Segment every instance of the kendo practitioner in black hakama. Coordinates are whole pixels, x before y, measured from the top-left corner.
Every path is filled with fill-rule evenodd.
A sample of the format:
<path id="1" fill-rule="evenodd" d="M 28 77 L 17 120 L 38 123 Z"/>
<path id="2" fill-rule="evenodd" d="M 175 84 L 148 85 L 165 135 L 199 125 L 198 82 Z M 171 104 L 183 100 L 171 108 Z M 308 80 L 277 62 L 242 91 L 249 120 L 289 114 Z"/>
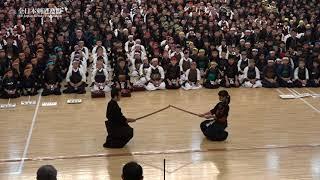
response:
<path id="1" fill-rule="evenodd" d="M 206 117 L 204 118 L 209 119 L 211 120 L 206 120 L 201 123 L 200 126 L 201 130 L 203 133 L 209 140 L 214 141 L 222 141 L 226 140 L 228 136 L 228 132 L 224 130 L 227 128 L 227 120 L 229 112 L 229 109 L 230 97 L 227 91 L 223 90 L 218 93 L 220 102 L 211 110 L 209 112 L 202 114 L 198 115 L 201 117 Z"/>
<path id="2" fill-rule="evenodd" d="M 111 98 L 112 98 L 109 102 L 107 108 L 106 116 L 108 120 L 105 123 L 108 134 L 106 140 L 106 141 L 103 145 L 103 147 L 108 148 L 123 148 L 130 140 L 133 136 L 133 128 L 132 128 L 127 124 L 134 121 L 135 123 L 135 119 L 126 118 L 122 113 L 117 101 L 119 101 L 121 96 L 120 94 L 120 90 L 114 87 L 111 91 Z"/>

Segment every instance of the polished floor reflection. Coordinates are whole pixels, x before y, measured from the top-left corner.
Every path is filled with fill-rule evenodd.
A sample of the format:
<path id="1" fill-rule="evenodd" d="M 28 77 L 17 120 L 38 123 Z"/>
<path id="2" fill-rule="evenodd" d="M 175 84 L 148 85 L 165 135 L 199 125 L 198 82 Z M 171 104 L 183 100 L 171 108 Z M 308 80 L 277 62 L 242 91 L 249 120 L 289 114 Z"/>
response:
<path id="1" fill-rule="evenodd" d="M 16 110 L 0 110 L 0 125 L 0 179 L 35 179 L 35 173 L 38 167 L 44 164 L 52 164 L 59 170 L 59 179 L 91 180 L 110 179 L 119 179 L 123 164 L 132 160 L 137 161 L 143 165 L 146 179 L 163 179 L 164 172 L 168 180 L 184 180 L 193 179 L 197 180 L 224 179 L 320 179 L 320 133 L 319 129 L 320 121 L 320 98 L 313 98 L 286 100 L 281 100 L 278 96 L 281 92 L 287 94 L 292 93 L 286 89 L 275 90 L 269 89 L 231 89 L 230 93 L 232 97 L 228 131 L 230 135 L 226 142 L 210 142 L 203 138 L 199 126 L 202 119 L 178 110 L 170 108 L 132 124 L 135 130 L 135 136 L 125 149 L 117 150 L 109 150 L 101 148 L 106 136 L 104 124 L 106 103 L 109 98 L 92 100 L 89 94 L 84 96 L 76 95 L 83 100 L 83 104 L 69 105 L 65 102 L 71 96 L 47 97 L 42 97 L 42 102 L 49 101 L 58 101 L 58 107 L 39 107 L 30 138 L 30 142 L 27 146 L 29 132 L 36 106 L 18 106 L 23 98 L 11 101 L 18 104 Z M 163 91 L 134 93 L 132 98 L 123 98 L 120 104 L 126 116 L 136 118 L 165 107 L 171 104 L 196 113 L 204 112 L 211 108 L 217 101 L 217 90 L 203 90 L 190 91 Z M 294 89 L 300 93 L 309 92 L 306 88 Z M 308 89 L 316 93 L 320 93 L 320 89 Z M 19 159 L 23 157 L 24 152 L 27 152 L 23 163 Z M 166 159 L 166 169 L 163 168 L 163 159 Z M 7 103 L 4 99 L 0 103 Z"/>

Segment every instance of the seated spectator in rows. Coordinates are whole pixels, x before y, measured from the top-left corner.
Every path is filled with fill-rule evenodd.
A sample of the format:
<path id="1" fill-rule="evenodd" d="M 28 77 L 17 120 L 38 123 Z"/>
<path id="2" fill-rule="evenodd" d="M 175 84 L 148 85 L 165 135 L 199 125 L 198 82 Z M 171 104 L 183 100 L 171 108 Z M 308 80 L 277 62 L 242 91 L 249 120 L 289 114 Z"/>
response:
<path id="1" fill-rule="evenodd" d="M 5 50 L 0 47 L 0 81 L 1 81 L 6 70 L 9 66 L 9 60 L 7 59 Z"/>
<path id="2" fill-rule="evenodd" d="M 299 66 L 295 69 L 294 74 L 294 86 L 297 87 L 304 87 L 308 86 L 309 82 L 309 72 L 305 65 L 305 63 L 304 59 L 300 59 L 299 62 Z"/>
<path id="3" fill-rule="evenodd" d="M 98 46 L 97 48 L 96 46 L 96 50 L 95 52 L 97 53 L 93 54 L 92 55 L 92 60 L 93 58 L 92 62 L 93 60 L 92 64 L 93 62 L 92 67 L 94 68 L 96 67 L 96 63 L 98 59 L 102 59 L 104 64 L 104 67 L 108 69 L 106 70 L 110 70 L 111 67 L 107 54 L 104 53 L 104 51 L 103 46 Z"/>
<path id="4" fill-rule="evenodd" d="M 167 70 L 165 77 L 165 81 L 166 87 L 168 89 L 179 89 L 180 87 L 180 68 L 178 64 L 177 59 L 174 55 L 171 59 L 171 61 L 167 69 Z"/>
<path id="5" fill-rule="evenodd" d="M 243 87 L 252 88 L 258 88 L 262 87 L 262 84 L 260 78 L 260 73 L 259 69 L 255 66 L 255 61 L 253 59 L 249 59 L 248 62 L 249 63 L 248 65 L 244 70 L 244 80 Z"/>
<path id="6" fill-rule="evenodd" d="M 192 59 L 196 62 L 197 66 L 197 67 L 200 71 L 201 77 L 203 77 L 205 72 L 208 67 L 209 60 L 208 56 L 205 55 L 205 53 L 206 53 L 204 49 L 200 49 L 198 55 L 195 59 Z"/>
<path id="7" fill-rule="evenodd" d="M 167 51 L 163 51 L 162 56 L 160 55 L 158 51 L 154 51 L 156 52 L 153 58 L 157 58 L 158 60 L 159 67 L 160 65 L 163 69 L 165 73 L 166 72 L 171 60 L 169 56 L 169 52 Z M 177 56 L 176 58 L 178 58 Z"/>
<path id="8" fill-rule="evenodd" d="M 72 59 L 71 57 L 71 62 L 75 61 L 79 61 L 80 65 L 79 63 L 79 68 L 83 70 L 82 71 L 86 74 L 87 74 L 87 61 L 84 57 L 83 52 L 80 53 L 79 51 L 76 51 L 73 57 Z M 72 67 L 72 63 L 70 63 L 69 69 L 73 68 Z"/>
<path id="9" fill-rule="evenodd" d="M 136 65 L 139 64 L 141 64 L 142 63 L 141 54 L 140 52 L 135 52 L 133 57 L 129 58 L 129 64 L 131 71 L 131 72 L 136 71 L 137 71 Z"/>
<path id="10" fill-rule="evenodd" d="M 124 58 L 120 57 L 117 59 L 118 63 L 115 68 L 114 71 L 114 80 L 113 78 L 114 85 L 116 88 L 120 90 L 122 98 L 123 97 L 130 97 L 132 88 L 130 81 L 129 70 L 128 66 Z"/>
<path id="11" fill-rule="evenodd" d="M 83 40 L 79 41 L 78 42 L 79 51 L 85 53 L 83 55 L 84 59 L 88 60 L 89 58 L 89 51 L 87 47 L 85 47 L 85 44 Z"/>
<path id="12" fill-rule="evenodd" d="M 100 39 L 96 41 L 96 44 L 93 48 L 91 52 L 92 55 L 97 54 L 97 49 L 101 47 L 102 49 L 102 51 L 103 55 L 107 55 L 107 53 L 106 49 L 103 45 L 101 40 Z"/>
<path id="13" fill-rule="evenodd" d="M 85 89 L 86 81 L 86 77 L 85 73 L 81 67 L 80 69 L 80 61 L 75 60 L 75 61 L 72 62 L 72 68 L 70 69 L 69 70 L 66 77 L 67 87 L 68 88 L 63 91 L 63 93 L 69 94 L 72 93 L 83 94 L 87 91 Z"/>
<path id="14" fill-rule="evenodd" d="M 138 74 L 134 82 L 133 83 L 133 87 L 134 91 L 138 91 L 145 90 L 145 88 L 147 81 L 146 77 L 148 70 L 150 67 L 150 65 L 147 57 L 146 56 L 143 60 L 143 61 L 142 65 L 141 63 L 138 69 Z"/>
<path id="15" fill-rule="evenodd" d="M 140 39 L 136 39 L 135 41 L 135 45 L 133 45 L 129 53 L 129 57 L 133 57 L 136 52 L 138 52 L 142 55 L 141 56 L 142 59 L 147 56 L 147 54 L 144 46 L 142 44 L 141 46 L 141 41 Z"/>
<path id="16" fill-rule="evenodd" d="M 63 49 L 61 47 L 57 46 L 55 49 L 57 56 L 55 63 L 54 61 L 55 67 L 56 70 L 57 68 L 57 73 L 59 73 L 59 76 L 62 77 L 66 77 L 66 75 L 68 71 L 70 64 L 70 60 L 67 56 L 66 54 L 65 56 Z"/>
<path id="17" fill-rule="evenodd" d="M 217 62 L 213 61 L 209 63 L 211 64 L 210 65 L 209 69 L 206 70 L 204 78 L 204 82 L 203 86 L 206 88 L 210 89 L 214 89 L 219 88 L 221 80 L 220 74 L 219 70 L 217 66 L 218 66 Z"/>
<path id="18" fill-rule="evenodd" d="M 239 87 L 240 85 L 238 78 L 238 68 L 235 62 L 235 58 L 234 56 L 230 56 L 228 60 L 228 62 L 225 68 L 224 75 L 224 77 L 221 83 L 223 84 L 221 85 L 227 88 L 234 87 Z"/>
<path id="19" fill-rule="evenodd" d="M 201 77 L 201 73 L 199 69 L 197 67 L 197 63 L 192 61 L 190 69 L 189 68 L 186 72 L 186 80 L 183 85 L 182 88 L 186 90 L 190 90 L 203 88 L 202 87 L 200 83 Z"/>
<path id="20" fill-rule="evenodd" d="M 21 89 L 21 95 L 26 96 L 33 96 L 37 94 L 37 84 L 36 79 L 32 73 L 32 68 L 29 68 L 24 70 L 24 73 L 22 77 L 21 84 L 22 88 Z"/>
<path id="21" fill-rule="evenodd" d="M 151 64 L 147 72 L 146 77 L 146 78 L 148 82 L 146 88 L 146 90 L 152 91 L 154 90 L 158 90 L 165 89 L 165 81 L 164 83 L 165 76 L 163 68 L 157 64 L 159 63 L 157 58 L 153 58 L 151 61 Z"/>
<path id="22" fill-rule="evenodd" d="M 282 64 L 277 67 L 277 73 L 279 85 L 281 87 L 289 87 L 289 88 L 293 87 L 293 71 L 292 67 L 289 63 L 289 58 L 287 57 L 283 57 L 282 62 Z"/>
<path id="23" fill-rule="evenodd" d="M 315 59 L 313 62 L 313 65 L 311 69 L 310 70 L 310 82 L 309 80 L 310 87 L 320 87 L 320 71 L 319 60 Z"/>
<path id="24" fill-rule="evenodd" d="M 186 79 L 185 73 L 189 68 L 190 70 L 191 64 L 192 60 L 193 61 L 189 56 L 190 52 L 187 48 L 185 51 L 184 49 L 184 57 L 182 57 L 180 61 L 179 60 L 179 64 L 181 73 L 181 75 L 180 79 L 183 83 Z"/>
<path id="25" fill-rule="evenodd" d="M 171 58 L 175 56 L 176 56 L 176 58 L 180 59 L 184 57 L 184 53 L 182 52 L 181 47 L 178 43 L 177 45 L 174 45 L 171 51 L 171 48 L 168 52 L 169 58 Z"/>
<path id="26" fill-rule="evenodd" d="M 11 98 L 16 98 L 20 97 L 18 86 L 17 80 L 16 79 L 13 73 L 12 69 L 7 69 L 5 73 L 2 82 L 2 90 L 3 88 L 2 98 L 8 99 Z"/>
<path id="27" fill-rule="evenodd" d="M 142 168 L 138 163 L 134 162 L 130 162 L 126 163 L 123 167 L 122 172 L 122 180 L 143 180 L 144 176 L 143 178 L 143 170 Z"/>
<path id="28" fill-rule="evenodd" d="M 12 63 L 12 66 L 11 64 L 13 75 L 14 77 L 17 82 L 18 88 L 21 89 L 21 78 L 22 78 L 21 76 L 23 75 L 23 71 L 20 67 L 19 62 L 18 60 L 14 60 Z"/>
<path id="29" fill-rule="evenodd" d="M 111 89 L 109 86 L 109 79 L 107 70 L 103 67 L 103 62 L 102 60 L 98 60 L 96 63 L 96 67 L 93 71 L 92 73 L 91 80 L 93 84 L 93 86 L 91 90 L 93 97 L 98 96 L 105 93 L 105 92 L 109 92 Z"/>
<path id="30" fill-rule="evenodd" d="M 61 89 L 60 91 L 61 86 L 60 83 L 62 80 L 62 79 L 55 67 L 56 67 L 53 61 L 49 61 L 47 64 L 47 67 L 45 71 L 44 70 L 43 85 L 44 83 L 43 88 L 42 96 L 55 95 L 61 95 Z"/>
<path id="31" fill-rule="evenodd" d="M 247 53 L 246 51 L 242 51 L 241 54 L 240 60 L 239 60 L 237 65 L 239 73 L 239 80 L 240 84 L 242 84 L 244 80 L 245 76 L 244 78 L 244 69 L 248 66 L 248 62 Z"/>
<path id="32" fill-rule="evenodd" d="M 130 54 L 131 52 L 132 47 L 135 46 L 136 43 L 133 38 L 134 38 L 133 35 L 129 35 L 128 38 L 128 40 L 125 44 L 124 48 L 126 52 L 126 53 Z"/>
<path id="33" fill-rule="evenodd" d="M 266 67 L 265 66 L 263 72 L 263 76 L 262 83 L 263 87 L 270 88 L 275 88 L 279 87 L 278 80 L 277 82 L 278 76 L 277 78 L 276 68 L 274 60 L 270 59 L 269 61 L 268 59 L 268 63 Z"/>
<path id="34" fill-rule="evenodd" d="M 50 165 L 45 165 L 41 166 L 37 171 L 37 174 L 36 179 L 39 180 L 57 180 L 57 171 L 54 166 Z"/>

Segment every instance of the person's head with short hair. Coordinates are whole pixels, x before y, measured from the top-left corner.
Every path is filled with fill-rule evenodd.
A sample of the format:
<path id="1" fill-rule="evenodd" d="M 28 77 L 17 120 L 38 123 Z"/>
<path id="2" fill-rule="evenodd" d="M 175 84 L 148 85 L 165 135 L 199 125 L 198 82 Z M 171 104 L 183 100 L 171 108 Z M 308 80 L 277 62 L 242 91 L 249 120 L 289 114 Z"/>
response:
<path id="1" fill-rule="evenodd" d="M 9 78 L 13 77 L 13 73 L 12 69 L 7 69 L 4 74 L 4 76 Z"/>
<path id="2" fill-rule="evenodd" d="M 75 69 L 79 68 L 80 62 L 78 60 L 74 60 L 72 63 L 73 70 L 74 69 Z"/>
<path id="3" fill-rule="evenodd" d="M 253 59 L 249 59 L 248 62 L 248 66 L 251 67 L 255 67 L 255 60 Z"/>
<path id="4" fill-rule="evenodd" d="M 37 172 L 37 180 L 57 180 L 57 171 L 54 166 L 50 165 L 44 165 L 40 167 Z"/>
<path id="5" fill-rule="evenodd" d="M 126 61 L 123 57 L 119 57 L 117 61 L 118 61 L 118 64 L 120 68 L 124 68 L 126 64 Z"/>
<path id="6" fill-rule="evenodd" d="M 205 56 L 205 50 L 204 49 L 200 49 L 198 55 L 201 56 Z"/>
<path id="7" fill-rule="evenodd" d="M 282 59 L 282 63 L 286 65 L 289 64 L 289 58 L 287 57 L 283 57 Z"/>
<path id="8" fill-rule="evenodd" d="M 267 62 L 268 67 L 269 66 L 273 66 L 275 62 L 273 61 L 275 60 L 269 59 Z"/>
<path id="9" fill-rule="evenodd" d="M 247 52 L 246 51 L 242 51 L 241 54 L 242 59 L 245 59 L 247 56 Z"/>
<path id="10" fill-rule="evenodd" d="M 197 68 L 197 66 L 196 62 L 192 61 L 194 62 L 191 62 L 191 66 L 190 69 L 194 69 L 193 70 Z"/>
<path id="11" fill-rule="evenodd" d="M 123 166 L 122 173 L 122 179 L 125 180 L 143 180 L 143 170 L 141 166 L 136 162 L 132 162 L 134 161 L 130 162 L 129 162 Z"/>
<path id="12" fill-rule="evenodd" d="M 215 69 L 217 66 L 218 65 L 216 61 L 211 61 L 209 64 L 209 65 L 211 69 Z"/>
<path id="13" fill-rule="evenodd" d="M 305 61 L 302 57 L 300 60 L 299 58 L 299 68 L 304 68 L 305 66 Z"/>
<path id="14" fill-rule="evenodd" d="M 157 67 L 158 65 L 158 59 L 157 58 L 153 58 L 151 61 L 152 66 Z"/>
<path id="15" fill-rule="evenodd" d="M 229 57 L 228 59 L 228 63 L 229 65 L 233 65 L 235 61 L 235 58 L 233 57 Z"/>
<path id="16" fill-rule="evenodd" d="M 99 70 L 103 69 L 103 58 L 102 60 L 101 58 L 97 60 L 96 64 L 96 68 Z"/>
<path id="17" fill-rule="evenodd" d="M 121 96 L 120 94 L 120 90 L 116 88 L 112 88 L 111 93 L 111 98 L 115 101 L 119 101 Z"/>

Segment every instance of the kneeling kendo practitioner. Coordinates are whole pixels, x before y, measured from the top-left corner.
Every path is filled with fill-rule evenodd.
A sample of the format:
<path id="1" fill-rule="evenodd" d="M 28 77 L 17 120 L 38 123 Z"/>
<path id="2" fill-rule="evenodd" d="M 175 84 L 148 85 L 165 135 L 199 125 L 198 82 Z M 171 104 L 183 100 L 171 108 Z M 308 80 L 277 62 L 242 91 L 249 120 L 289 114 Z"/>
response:
<path id="1" fill-rule="evenodd" d="M 147 57 L 146 56 L 143 60 L 142 65 L 141 63 L 138 69 L 138 76 L 136 80 L 136 81 L 133 82 L 133 87 L 134 91 L 141 91 L 145 90 L 145 88 L 147 81 L 146 76 L 147 72 L 150 67 L 150 65 Z"/>
<path id="2" fill-rule="evenodd" d="M 68 83 L 67 88 L 62 92 L 67 94 L 74 93 L 82 94 L 86 93 L 85 86 L 86 81 L 86 77 L 85 73 L 80 66 L 80 62 L 78 61 L 73 61 L 72 64 L 72 68 L 70 69 L 69 70 L 66 77 L 66 82 Z"/>
<path id="3" fill-rule="evenodd" d="M 22 77 L 21 86 L 22 84 L 21 94 L 24 96 L 33 96 L 37 94 L 37 88 L 36 79 L 34 75 L 32 75 L 32 68 L 28 68 L 30 69 L 25 69 Z"/>
<path id="4" fill-rule="evenodd" d="M 114 86 L 118 89 L 120 89 L 121 95 L 123 97 L 131 97 L 131 93 L 132 87 L 130 82 L 129 69 L 127 64 L 124 58 L 120 57 L 118 59 L 118 63 L 115 68 L 114 73 L 114 77 L 113 82 L 114 80 Z"/>
<path id="5" fill-rule="evenodd" d="M 52 94 L 57 95 L 61 95 L 61 92 L 60 87 L 61 89 L 60 83 L 62 79 L 60 76 L 60 74 L 56 68 L 56 67 L 53 61 L 49 61 L 47 64 L 47 67 L 45 71 L 44 70 L 43 81 L 43 89 L 42 96 L 47 96 Z"/>
<path id="6" fill-rule="evenodd" d="M 12 69 L 7 69 L 4 75 L 3 81 L 2 79 L 3 92 L 1 96 L 1 97 L 6 99 L 13 98 L 17 98 L 21 95 L 19 93 L 17 79 L 14 77 Z"/>
<path id="7" fill-rule="evenodd" d="M 230 95 L 229 95 L 227 91 L 223 90 L 218 93 L 220 102 L 211 110 L 209 112 L 202 114 L 198 115 L 201 117 L 206 117 L 204 118 L 209 119 L 211 120 L 206 120 L 202 122 L 200 126 L 201 130 L 203 133 L 209 140 L 214 141 L 222 141 L 226 140 L 228 136 L 228 132 L 224 130 L 227 126 L 227 120 L 229 112 Z"/>
<path id="8" fill-rule="evenodd" d="M 92 80 L 93 86 L 91 90 L 91 95 L 93 98 L 100 97 L 105 97 L 105 92 L 109 92 L 111 90 L 109 86 L 108 85 L 109 80 L 107 71 L 104 67 L 103 61 L 101 60 L 97 60 L 96 64 L 96 68 L 93 70 L 92 75 Z"/>
<path id="9" fill-rule="evenodd" d="M 127 124 L 130 122 L 135 122 L 135 119 L 126 118 L 122 113 L 120 108 L 117 102 L 120 100 L 120 93 L 119 89 L 113 88 L 111 91 L 111 98 L 112 98 L 109 102 L 107 108 L 106 116 L 108 120 L 105 123 L 107 130 L 108 134 L 106 140 L 106 141 L 103 145 L 103 147 L 108 148 L 123 148 L 130 140 L 133 136 L 133 128 L 132 128 Z"/>
<path id="10" fill-rule="evenodd" d="M 180 68 L 177 61 L 177 59 L 175 56 L 171 58 L 171 61 L 167 69 L 167 71 L 165 77 L 166 77 L 165 80 L 166 88 L 169 89 L 179 89 L 181 87 L 180 82 Z"/>
<path id="11" fill-rule="evenodd" d="M 186 74 L 186 81 L 183 85 L 182 88 L 186 90 L 198 89 L 202 88 L 202 87 L 200 83 L 201 77 L 201 73 L 197 66 L 196 62 L 192 62 L 191 65 L 190 69 L 187 70 L 185 74 Z"/>
<path id="12" fill-rule="evenodd" d="M 165 89 L 165 85 L 164 81 L 165 77 L 164 71 L 162 67 L 158 65 L 158 60 L 157 58 L 153 58 L 151 62 L 151 64 L 148 70 L 146 76 L 146 80 L 147 78 L 148 83 L 146 87 L 147 90 L 151 91 L 156 90 L 160 90 Z"/>

